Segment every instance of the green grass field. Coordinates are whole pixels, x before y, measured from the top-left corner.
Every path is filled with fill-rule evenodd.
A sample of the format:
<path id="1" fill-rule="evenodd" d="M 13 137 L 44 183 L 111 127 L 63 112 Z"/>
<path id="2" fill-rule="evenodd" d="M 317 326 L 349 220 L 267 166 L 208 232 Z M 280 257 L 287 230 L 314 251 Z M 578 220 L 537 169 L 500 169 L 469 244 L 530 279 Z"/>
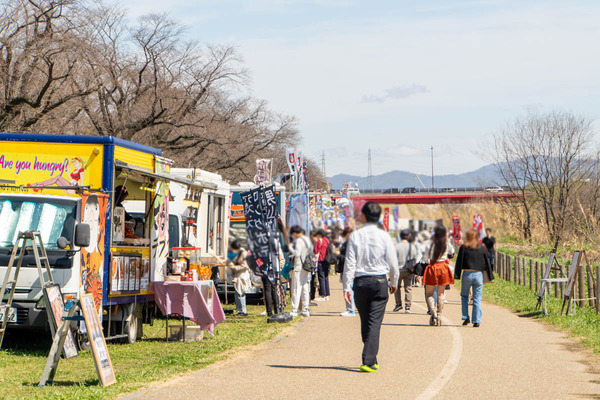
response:
<path id="1" fill-rule="evenodd" d="M 87 351 L 72 359 L 60 361 L 55 378 L 54 384 L 41 388 L 37 386 L 43 370 L 51 344 L 49 335 L 14 334 L 6 337 L 0 352 L 0 397 L 8 399 L 105 399 L 114 398 L 120 394 L 135 391 L 155 381 L 162 381 L 176 374 L 200 369 L 226 357 L 228 352 L 240 347 L 255 345 L 272 339 L 286 328 L 297 323 L 300 319 L 284 324 L 267 324 L 265 316 L 258 315 L 264 310 L 264 306 L 248 305 L 248 317 L 227 316 L 226 321 L 217 326 L 214 337 L 205 332 L 204 341 L 192 342 L 165 342 L 165 320 L 155 320 L 153 326 L 144 325 L 144 338 L 131 345 L 108 342 L 109 352 L 117 378 L 117 383 L 105 388 L 99 385 L 91 352 Z M 170 324 L 179 322 L 170 320 Z M 234 308 L 230 305 L 223 308 Z"/>
<path id="2" fill-rule="evenodd" d="M 590 348 L 596 353 L 600 353 L 600 316 L 596 314 L 595 309 L 586 306 L 582 308 L 576 307 L 575 315 L 560 315 L 563 301 L 552 296 L 548 296 L 548 306 L 549 316 L 544 316 L 541 310 L 537 310 L 536 306 L 537 300 L 536 293 L 528 288 L 497 278 L 490 284 L 486 284 L 483 293 L 484 300 L 510 309 L 522 315 L 538 319 L 567 332 L 584 346 Z M 460 280 L 455 283 L 460 288 Z"/>

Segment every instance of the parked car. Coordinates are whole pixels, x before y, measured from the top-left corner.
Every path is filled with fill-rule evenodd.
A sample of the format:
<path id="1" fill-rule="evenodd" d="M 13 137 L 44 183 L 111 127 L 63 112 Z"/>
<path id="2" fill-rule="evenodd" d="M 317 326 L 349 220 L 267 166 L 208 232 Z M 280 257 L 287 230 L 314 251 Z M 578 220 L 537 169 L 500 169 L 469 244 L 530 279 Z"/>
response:
<path id="1" fill-rule="evenodd" d="M 442 192 L 455 192 L 455 189 L 453 188 L 441 188 L 437 191 Z"/>
<path id="2" fill-rule="evenodd" d="M 486 192 L 502 192 L 503 190 L 503 188 L 499 186 L 489 186 L 491 187 L 486 187 Z"/>
<path id="3" fill-rule="evenodd" d="M 416 193 L 416 188 L 414 187 L 407 187 L 403 189 L 402 188 L 402 193 Z"/>

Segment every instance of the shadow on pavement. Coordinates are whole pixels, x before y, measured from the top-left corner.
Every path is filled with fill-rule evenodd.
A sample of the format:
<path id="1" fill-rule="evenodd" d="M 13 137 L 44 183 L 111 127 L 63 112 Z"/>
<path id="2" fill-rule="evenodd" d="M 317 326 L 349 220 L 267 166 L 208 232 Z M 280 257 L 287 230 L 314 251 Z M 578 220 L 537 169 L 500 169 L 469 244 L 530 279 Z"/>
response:
<path id="1" fill-rule="evenodd" d="M 362 373 L 359 368 L 354 367 L 332 366 L 308 366 L 286 365 L 269 365 L 269 367 L 276 368 L 299 369 L 316 369 L 333 370 L 337 370 L 351 372 Z"/>
<path id="2" fill-rule="evenodd" d="M 390 323 L 382 323 L 383 326 L 402 326 L 421 327 L 427 327 L 431 326 L 427 323 L 428 324 L 410 324 Z M 449 325 L 443 324 L 441 327 L 441 328 L 446 327 L 459 327 L 463 325 Z"/>
<path id="3" fill-rule="evenodd" d="M 525 314 L 518 314 L 519 317 L 524 318 L 528 318 L 542 315 L 542 311 L 535 311 Z"/>

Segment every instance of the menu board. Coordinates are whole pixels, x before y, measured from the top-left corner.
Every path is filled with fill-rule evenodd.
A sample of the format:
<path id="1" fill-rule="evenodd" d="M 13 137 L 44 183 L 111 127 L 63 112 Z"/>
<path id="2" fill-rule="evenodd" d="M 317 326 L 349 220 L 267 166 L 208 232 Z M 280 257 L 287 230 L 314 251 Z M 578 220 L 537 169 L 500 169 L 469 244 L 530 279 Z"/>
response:
<path id="1" fill-rule="evenodd" d="M 98 376 L 100 381 L 103 386 L 108 386 L 116 382 L 116 379 L 106 343 L 103 333 L 101 324 L 96 311 L 92 295 L 82 295 L 80 301 L 83 314 L 92 350 L 94 360 Z"/>
<path id="2" fill-rule="evenodd" d="M 276 237 L 277 211 L 277 202 L 273 186 L 265 188 L 260 187 L 250 191 L 241 193 L 246 221 L 246 233 L 248 245 L 256 262 L 258 269 L 255 273 L 262 274 L 269 271 L 273 268 L 271 260 L 271 256 L 274 252 L 272 240 Z"/>
<path id="3" fill-rule="evenodd" d="M 64 303 L 60 289 L 58 284 L 44 286 L 44 295 L 46 303 L 47 311 L 50 315 L 49 319 L 52 326 L 52 331 L 55 335 L 61 323 L 64 311 Z M 64 351 L 65 358 L 71 358 L 77 356 L 78 354 L 73 335 L 71 330 L 69 329 L 66 336 L 63 349 Z"/>
<path id="4" fill-rule="evenodd" d="M 148 289 L 149 273 L 149 259 L 142 259 L 141 254 L 120 254 L 116 253 L 111 255 L 111 285 L 110 294 L 119 294 L 136 293 Z M 145 279 L 144 286 L 141 282 Z"/>
<path id="5" fill-rule="evenodd" d="M 140 281 L 140 291 L 147 291 L 149 288 L 150 265 L 150 262 L 148 258 L 144 258 L 142 261 L 142 271 Z"/>

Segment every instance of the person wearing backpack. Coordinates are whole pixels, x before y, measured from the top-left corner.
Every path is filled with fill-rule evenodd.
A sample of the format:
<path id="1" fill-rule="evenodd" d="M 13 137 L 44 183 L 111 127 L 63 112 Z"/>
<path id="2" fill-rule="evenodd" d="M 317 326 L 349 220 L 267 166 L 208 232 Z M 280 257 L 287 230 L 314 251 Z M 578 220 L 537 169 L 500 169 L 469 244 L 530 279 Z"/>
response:
<path id="1" fill-rule="evenodd" d="M 304 316 L 310 316 L 309 306 L 310 300 L 310 284 L 312 272 L 314 265 L 312 261 L 312 246 L 309 240 L 305 235 L 305 231 L 298 225 L 293 225 L 290 230 L 291 235 L 294 239 L 294 244 L 292 250 L 293 258 L 293 270 L 291 274 L 291 299 L 292 309 L 291 313 L 292 317 L 297 317 L 301 308 L 300 314 Z"/>
<path id="2" fill-rule="evenodd" d="M 409 241 L 412 235 L 410 231 L 405 229 L 401 231 L 400 236 L 401 242 L 395 246 L 399 264 L 399 270 L 398 289 L 395 293 L 395 306 L 392 312 L 397 312 L 403 309 L 402 302 L 402 293 L 400 289 L 401 285 L 404 287 L 405 305 L 405 313 L 411 313 L 412 293 L 412 284 L 414 268 L 418 257 L 418 250 L 414 244 Z"/>
<path id="3" fill-rule="evenodd" d="M 329 247 L 333 247 L 328 239 L 324 230 L 319 228 L 315 234 L 315 238 L 316 240 L 314 248 L 314 252 L 318 257 L 318 263 L 317 274 L 319 285 L 319 298 L 315 299 L 315 301 L 329 301 L 330 292 L 329 281 L 329 275 L 331 264 L 335 263 L 335 260 L 331 263 L 331 255 L 332 251 L 335 258 L 335 250 Z"/>

